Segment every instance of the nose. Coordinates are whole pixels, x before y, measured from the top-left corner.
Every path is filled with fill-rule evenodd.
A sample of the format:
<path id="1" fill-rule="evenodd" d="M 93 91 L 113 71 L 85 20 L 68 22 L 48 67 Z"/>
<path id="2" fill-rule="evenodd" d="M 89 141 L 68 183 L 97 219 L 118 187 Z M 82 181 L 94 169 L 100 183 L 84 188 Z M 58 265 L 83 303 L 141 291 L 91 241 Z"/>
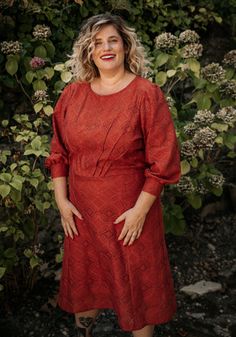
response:
<path id="1" fill-rule="evenodd" d="M 111 48 L 111 43 L 108 41 L 104 41 L 103 47 L 104 51 L 106 50 L 110 50 Z"/>

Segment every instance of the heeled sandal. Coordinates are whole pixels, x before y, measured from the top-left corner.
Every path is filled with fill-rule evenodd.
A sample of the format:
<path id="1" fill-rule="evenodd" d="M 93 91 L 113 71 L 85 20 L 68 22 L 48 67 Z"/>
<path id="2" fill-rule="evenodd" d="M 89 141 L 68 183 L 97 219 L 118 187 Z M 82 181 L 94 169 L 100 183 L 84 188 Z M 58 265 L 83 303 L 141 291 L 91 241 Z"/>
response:
<path id="1" fill-rule="evenodd" d="M 80 326 L 75 326 L 75 332 L 74 337 L 87 337 L 86 333 L 87 333 L 87 329 L 86 328 L 78 327 Z M 89 330 L 89 335 L 88 337 L 94 337 L 91 331 L 92 331 L 92 327 L 93 327 L 92 325 L 91 328 Z"/>

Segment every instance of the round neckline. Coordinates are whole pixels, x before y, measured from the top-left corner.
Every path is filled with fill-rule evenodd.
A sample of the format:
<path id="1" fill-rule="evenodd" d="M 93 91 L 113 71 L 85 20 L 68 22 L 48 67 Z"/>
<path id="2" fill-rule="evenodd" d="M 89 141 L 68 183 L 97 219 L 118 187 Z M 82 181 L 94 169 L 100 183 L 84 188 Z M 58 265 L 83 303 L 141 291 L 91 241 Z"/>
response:
<path id="1" fill-rule="evenodd" d="M 109 94 L 102 95 L 97 93 L 94 91 L 93 90 L 91 86 L 91 83 L 88 83 L 88 85 L 90 92 L 93 92 L 91 93 L 98 97 L 108 97 L 116 95 L 121 93 L 127 89 L 135 82 L 136 82 L 136 81 L 139 76 L 137 74 L 132 81 L 128 83 L 125 87 L 118 91 L 113 93 Z"/>

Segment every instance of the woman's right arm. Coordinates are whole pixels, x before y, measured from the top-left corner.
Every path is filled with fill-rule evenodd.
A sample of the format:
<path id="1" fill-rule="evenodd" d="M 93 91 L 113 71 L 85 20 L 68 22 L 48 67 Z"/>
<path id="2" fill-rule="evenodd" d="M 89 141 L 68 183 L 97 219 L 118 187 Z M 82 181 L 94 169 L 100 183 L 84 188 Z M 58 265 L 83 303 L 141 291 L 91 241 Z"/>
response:
<path id="1" fill-rule="evenodd" d="M 55 198 L 57 205 L 61 215 L 61 220 L 64 231 L 66 236 L 68 236 L 68 235 L 73 239 L 74 234 L 78 236 L 78 233 L 73 216 L 73 214 L 82 220 L 82 217 L 80 213 L 72 203 L 68 200 L 67 193 L 67 181 L 66 177 L 56 177 L 58 178 L 53 178 L 53 182 Z"/>
<path id="2" fill-rule="evenodd" d="M 55 199 L 59 210 L 61 215 L 61 220 L 64 231 L 66 236 L 73 238 L 74 235 L 78 235 L 73 215 L 75 215 L 82 219 L 82 216 L 72 203 L 68 200 L 67 187 L 67 178 L 69 171 L 68 152 L 66 148 L 63 140 L 64 130 L 64 120 L 68 104 L 71 94 L 71 85 L 65 88 L 60 96 L 54 109 L 53 118 L 53 137 L 51 143 L 51 153 L 49 157 L 45 160 L 45 166 L 50 169 L 54 187 Z"/>

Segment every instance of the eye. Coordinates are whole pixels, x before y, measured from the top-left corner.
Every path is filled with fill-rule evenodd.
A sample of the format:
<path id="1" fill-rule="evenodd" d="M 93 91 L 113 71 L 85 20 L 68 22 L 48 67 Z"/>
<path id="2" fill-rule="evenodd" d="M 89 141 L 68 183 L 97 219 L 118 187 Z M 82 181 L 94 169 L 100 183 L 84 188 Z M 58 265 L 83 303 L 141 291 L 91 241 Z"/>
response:
<path id="1" fill-rule="evenodd" d="M 95 43 L 95 46 L 101 45 L 102 42 L 100 41 L 95 41 L 94 45 Z"/>

